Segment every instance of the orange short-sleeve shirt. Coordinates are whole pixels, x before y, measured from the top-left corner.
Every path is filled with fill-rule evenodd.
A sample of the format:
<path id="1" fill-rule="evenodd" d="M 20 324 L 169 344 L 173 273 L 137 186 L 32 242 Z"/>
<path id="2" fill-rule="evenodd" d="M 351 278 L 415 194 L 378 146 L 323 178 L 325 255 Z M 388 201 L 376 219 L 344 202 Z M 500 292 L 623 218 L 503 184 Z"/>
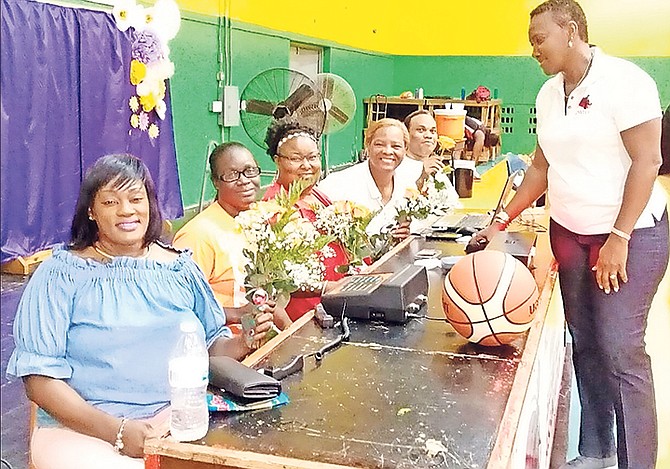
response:
<path id="1" fill-rule="evenodd" d="M 242 252 L 246 245 L 246 239 L 233 217 L 224 210 L 218 203 L 214 202 L 182 227 L 175 236 L 172 244 L 177 248 L 182 249 L 187 248 L 192 251 L 193 258 L 203 272 L 222 307 L 240 307 L 247 303 L 244 284 L 246 274 L 244 266 L 246 262 Z"/>

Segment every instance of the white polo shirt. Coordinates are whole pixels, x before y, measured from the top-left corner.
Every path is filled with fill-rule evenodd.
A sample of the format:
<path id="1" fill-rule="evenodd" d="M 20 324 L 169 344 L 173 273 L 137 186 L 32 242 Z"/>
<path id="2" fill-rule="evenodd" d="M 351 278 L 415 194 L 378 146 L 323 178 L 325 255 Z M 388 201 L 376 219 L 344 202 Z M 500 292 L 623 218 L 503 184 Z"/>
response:
<path id="1" fill-rule="evenodd" d="M 413 178 L 415 182 L 420 178 L 423 172 L 424 166 L 422 161 L 416 160 L 407 156 L 405 156 L 398 167 L 396 168 L 395 172 L 403 177 L 409 179 Z"/>
<path id="2" fill-rule="evenodd" d="M 548 193 L 551 217 L 557 222 L 575 233 L 588 235 L 609 233 L 619 213 L 623 197 L 623 191 L 631 161 L 620 136 L 620 132 L 663 115 L 656 84 L 648 74 L 631 62 L 604 54 L 600 49 L 594 48 L 594 56 L 590 71 L 584 80 L 571 94 L 566 108 L 563 75 L 559 73 L 543 85 L 536 99 L 538 142 L 549 164 L 548 177 Z M 634 228 L 651 227 L 661 217 L 666 206 L 665 193 L 656 182 L 649 201 Z"/>
<path id="3" fill-rule="evenodd" d="M 397 167 L 394 176 L 394 185 L 391 198 L 385 206 L 382 201 L 382 196 L 370 172 L 368 161 L 364 161 L 340 171 L 333 172 L 318 184 L 317 188 L 326 194 L 332 201 L 347 200 L 363 205 L 372 211 L 380 211 L 371 221 L 366 232 L 373 234 L 379 233 L 384 226 L 393 223 L 396 213 L 395 206 L 404 196 L 407 188 L 416 188 L 416 179 L 413 174 L 399 174 Z"/>

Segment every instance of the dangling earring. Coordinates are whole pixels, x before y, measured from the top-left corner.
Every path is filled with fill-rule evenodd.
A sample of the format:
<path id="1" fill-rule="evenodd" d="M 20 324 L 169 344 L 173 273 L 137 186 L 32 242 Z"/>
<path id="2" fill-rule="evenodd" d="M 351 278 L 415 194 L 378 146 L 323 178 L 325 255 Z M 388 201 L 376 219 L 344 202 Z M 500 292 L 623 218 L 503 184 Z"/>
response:
<path id="1" fill-rule="evenodd" d="M 569 39 L 568 43 L 568 47 L 571 48 L 573 47 L 573 43 L 572 39 Z"/>

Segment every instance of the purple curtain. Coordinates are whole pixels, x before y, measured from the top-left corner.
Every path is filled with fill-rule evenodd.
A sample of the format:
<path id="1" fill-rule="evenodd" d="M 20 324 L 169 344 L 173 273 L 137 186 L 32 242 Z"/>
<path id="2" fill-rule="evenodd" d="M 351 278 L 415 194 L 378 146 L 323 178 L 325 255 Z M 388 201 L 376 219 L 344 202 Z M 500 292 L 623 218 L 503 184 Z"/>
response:
<path id="1" fill-rule="evenodd" d="M 1 169 L 1 261 L 31 254 L 69 239 L 69 229 L 83 173 L 100 156 L 111 153 L 128 152 L 142 158 L 149 168 L 156 185 L 163 215 L 170 219 L 181 217 L 183 212 L 177 169 L 169 91 L 165 98 L 168 108 L 165 120 L 160 121 L 160 135 L 153 140 L 144 132 L 131 128 L 128 101 L 135 91 L 129 80 L 132 30 L 122 32 L 117 29 L 111 14 L 76 8 L 69 8 L 23 0 L 2 0 L 1 35 Z"/>

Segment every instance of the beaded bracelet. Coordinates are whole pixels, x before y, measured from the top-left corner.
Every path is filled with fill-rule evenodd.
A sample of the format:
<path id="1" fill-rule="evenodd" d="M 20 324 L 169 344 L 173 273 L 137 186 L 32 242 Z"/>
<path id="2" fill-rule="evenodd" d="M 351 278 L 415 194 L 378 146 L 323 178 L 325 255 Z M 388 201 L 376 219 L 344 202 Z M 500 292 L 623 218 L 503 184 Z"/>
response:
<path id="1" fill-rule="evenodd" d="M 612 227 L 611 232 L 613 234 L 626 240 L 626 241 L 630 241 L 631 237 L 631 236 L 623 231 L 616 228 L 617 227 Z"/>
<path id="2" fill-rule="evenodd" d="M 116 438 L 113 449 L 118 453 L 122 453 L 121 452 L 124 447 L 123 438 L 123 431 L 126 424 L 128 420 L 127 418 L 122 418 L 120 426 L 118 431 L 116 435 Z"/>

